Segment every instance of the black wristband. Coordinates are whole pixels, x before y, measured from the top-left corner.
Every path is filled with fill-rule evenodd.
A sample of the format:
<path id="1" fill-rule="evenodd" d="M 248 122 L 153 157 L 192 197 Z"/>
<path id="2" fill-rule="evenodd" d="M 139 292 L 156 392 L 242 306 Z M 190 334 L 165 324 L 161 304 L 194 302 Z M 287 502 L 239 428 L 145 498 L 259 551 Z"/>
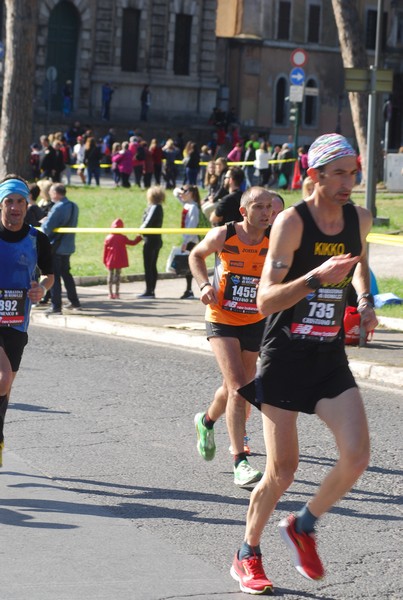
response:
<path id="1" fill-rule="evenodd" d="M 199 288 L 200 292 L 201 291 L 208 285 L 212 286 L 210 285 L 213 285 L 208 281 L 203 283 L 202 283 Z"/>

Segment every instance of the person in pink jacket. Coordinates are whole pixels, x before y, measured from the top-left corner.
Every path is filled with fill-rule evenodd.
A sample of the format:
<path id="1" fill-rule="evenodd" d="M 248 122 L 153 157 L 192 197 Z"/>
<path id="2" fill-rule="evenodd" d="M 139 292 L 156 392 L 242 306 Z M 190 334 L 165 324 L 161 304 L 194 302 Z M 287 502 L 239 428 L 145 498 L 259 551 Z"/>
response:
<path id="1" fill-rule="evenodd" d="M 108 275 L 109 299 L 119 299 L 119 291 L 121 276 L 121 269 L 129 266 L 128 255 L 126 245 L 135 246 L 142 240 L 142 236 L 137 236 L 133 241 L 123 234 L 117 233 L 112 233 L 105 238 L 104 245 L 103 263 L 108 270 Z M 125 223 L 119 218 L 114 220 L 111 226 L 113 228 L 123 228 Z M 115 285 L 115 293 L 113 290 Z"/>
<path id="2" fill-rule="evenodd" d="M 227 160 L 230 162 L 240 162 L 242 158 L 243 149 L 243 145 L 241 141 L 238 141 L 234 146 L 227 156 Z"/>
<path id="3" fill-rule="evenodd" d="M 129 142 L 123 142 L 122 146 L 120 151 L 112 156 L 112 162 L 117 165 L 118 171 L 119 171 L 122 184 L 122 187 L 130 188 L 131 187 L 129 179 L 133 168 L 133 156 L 129 149 Z"/>

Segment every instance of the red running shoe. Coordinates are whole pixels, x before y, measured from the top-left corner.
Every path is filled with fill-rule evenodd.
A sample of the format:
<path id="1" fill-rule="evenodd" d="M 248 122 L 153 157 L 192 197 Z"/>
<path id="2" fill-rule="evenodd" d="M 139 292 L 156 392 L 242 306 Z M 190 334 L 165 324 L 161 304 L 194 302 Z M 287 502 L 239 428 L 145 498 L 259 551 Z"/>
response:
<path id="1" fill-rule="evenodd" d="M 324 577 L 325 573 L 324 568 L 317 553 L 316 547 L 316 543 L 314 534 L 298 533 L 295 528 L 296 518 L 294 515 L 290 515 L 279 523 L 280 533 L 283 539 L 291 550 L 293 563 L 299 573 L 308 579 L 313 580 L 318 580 Z"/>
<path id="2" fill-rule="evenodd" d="M 246 593 L 257 595 L 268 595 L 273 593 L 273 584 L 266 576 L 263 568 L 261 555 L 256 555 L 253 557 L 240 560 L 238 558 L 238 551 L 235 555 L 233 563 L 230 572 L 231 576 L 238 582 L 241 590 Z"/>

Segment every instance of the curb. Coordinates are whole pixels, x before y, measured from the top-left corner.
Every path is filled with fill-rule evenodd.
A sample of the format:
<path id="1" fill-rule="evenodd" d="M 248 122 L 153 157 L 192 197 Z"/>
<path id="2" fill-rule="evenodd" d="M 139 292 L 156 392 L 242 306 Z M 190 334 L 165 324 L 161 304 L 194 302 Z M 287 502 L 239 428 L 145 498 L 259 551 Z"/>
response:
<path id="1" fill-rule="evenodd" d="M 166 327 L 147 327 L 139 325 L 133 325 L 106 319 L 100 319 L 96 317 L 85 317 L 77 315 L 57 315 L 47 316 L 43 314 L 31 313 L 31 322 L 34 324 L 52 328 L 63 327 L 68 330 L 83 331 L 106 335 L 114 335 L 119 337 L 139 340 L 159 344 L 174 345 L 204 352 L 211 352 L 210 345 L 205 336 L 194 334 L 189 331 L 178 331 L 177 329 Z"/>
<path id="2" fill-rule="evenodd" d="M 388 330 L 393 331 L 403 331 L 403 319 L 396 318 L 392 318 L 379 316 L 378 318 L 379 324 L 382 327 Z"/>
<path id="3" fill-rule="evenodd" d="M 205 336 L 187 330 L 183 331 L 168 327 L 146 327 L 139 325 L 135 325 L 94 317 L 85 317 L 78 315 L 59 315 L 47 316 L 43 314 L 31 312 L 31 322 L 37 325 L 55 328 L 60 327 L 74 331 L 84 331 L 97 334 L 117 336 L 123 338 L 158 344 L 173 345 L 201 352 L 211 353 L 210 345 Z M 403 371 L 399 368 L 353 360 L 349 360 L 349 364 L 354 376 L 363 380 L 375 381 L 403 387 Z"/>
<path id="4" fill-rule="evenodd" d="M 393 385 L 399 387 L 403 387 L 403 374 L 402 369 L 383 365 L 357 361 L 353 360 L 349 360 L 349 365 L 354 377 L 364 380 L 369 380 L 373 382 L 377 382 L 389 385 Z"/>

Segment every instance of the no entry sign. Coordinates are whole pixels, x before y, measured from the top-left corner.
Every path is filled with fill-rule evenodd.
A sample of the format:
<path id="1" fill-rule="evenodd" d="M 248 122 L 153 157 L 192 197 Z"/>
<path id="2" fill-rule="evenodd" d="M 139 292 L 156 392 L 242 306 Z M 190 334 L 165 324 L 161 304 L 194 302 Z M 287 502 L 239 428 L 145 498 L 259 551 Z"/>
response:
<path id="1" fill-rule="evenodd" d="M 291 55 L 291 63 L 296 67 L 304 67 L 308 60 L 308 55 L 306 51 L 302 49 L 298 48 L 293 51 Z"/>

